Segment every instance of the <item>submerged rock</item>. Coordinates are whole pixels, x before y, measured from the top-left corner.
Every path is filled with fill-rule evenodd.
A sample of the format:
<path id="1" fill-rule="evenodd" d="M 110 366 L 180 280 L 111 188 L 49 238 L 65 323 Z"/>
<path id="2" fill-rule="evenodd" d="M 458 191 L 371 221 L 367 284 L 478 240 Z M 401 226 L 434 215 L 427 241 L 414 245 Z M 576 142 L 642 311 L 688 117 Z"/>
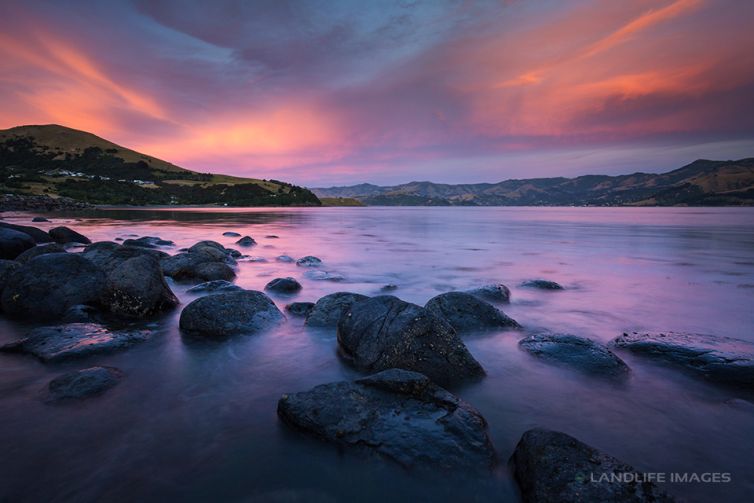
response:
<path id="1" fill-rule="evenodd" d="M 319 299 L 306 318 L 306 324 L 310 326 L 319 327 L 332 327 L 336 326 L 341 317 L 350 307 L 353 303 L 368 299 L 369 297 L 359 294 L 348 292 L 337 292 L 325 296 Z"/>
<path id="2" fill-rule="evenodd" d="M 481 287 L 468 290 L 465 292 L 479 298 L 490 302 L 509 303 L 511 293 L 509 288 L 502 284 L 489 284 Z"/>
<path id="3" fill-rule="evenodd" d="M 276 258 L 276 260 L 279 262 L 290 263 L 295 262 L 295 259 L 287 255 L 281 255 Z"/>
<path id="4" fill-rule="evenodd" d="M 300 317 L 304 317 L 308 315 L 311 311 L 314 308 L 315 304 L 311 302 L 294 302 L 285 306 L 285 310 L 294 316 Z"/>
<path id="5" fill-rule="evenodd" d="M 15 259 L 24 252 L 36 246 L 36 241 L 30 236 L 28 234 L 11 229 L 5 228 L 0 228 L 0 259 L 13 260 Z"/>
<path id="6" fill-rule="evenodd" d="M 521 286 L 527 288 L 533 288 L 547 290 L 563 290 L 564 288 L 559 284 L 553 281 L 546 280 L 542 279 L 535 279 L 533 280 L 528 280 L 521 283 Z"/>
<path id="7" fill-rule="evenodd" d="M 185 307 L 180 316 L 180 328 L 191 335 L 217 337 L 243 333 L 252 334 L 271 327 L 285 320 L 285 316 L 280 312 L 271 299 L 261 292 L 248 290 L 233 292 L 219 293 L 202 297 L 193 301 Z"/>
<path id="8" fill-rule="evenodd" d="M 606 347 L 590 339 L 567 334 L 536 334 L 519 341 L 519 345 L 522 349 L 539 358 L 571 367 L 584 373 L 616 378 L 628 377 L 629 367 L 617 356 Z"/>
<path id="9" fill-rule="evenodd" d="M 641 355 L 669 362 L 704 377 L 712 382 L 741 387 L 754 390 L 754 346 L 751 342 L 730 338 L 699 334 L 671 332 L 657 333 L 642 333 L 634 332 L 630 334 L 625 333 L 614 340 L 614 346 Z"/>
<path id="10" fill-rule="evenodd" d="M 50 222 L 50 220 L 44 217 L 41 217 L 37 216 L 32 219 L 32 222 L 38 223 L 43 222 Z"/>
<path id="11" fill-rule="evenodd" d="M 52 237 L 46 232 L 36 227 L 12 224 L 5 222 L 0 222 L 0 228 L 11 229 L 29 235 L 37 244 L 53 242 Z"/>
<path id="12" fill-rule="evenodd" d="M 337 324 L 337 338 L 341 354 L 361 370 L 372 372 L 396 367 L 423 373 L 437 383 L 444 384 L 485 375 L 483 368 L 474 358 L 451 326 L 428 310 L 416 305 L 405 302 L 393 296 L 379 296 L 354 303 Z"/>
<path id="13" fill-rule="evenodd" d="M 130 246 L 134 246 L 148 248 L 156 248 L 160 246 L 173 246 L 176 244 L 172 241 L 163 239 L 159 237 L 151 236 L 145 236 L 137 239 L 126 239 L 123 243 L 123 245 Z"/>
<path id="14" fill-rule="evenodd" d="M 143 255 L 126 260 L 109 272 L 107 276 L 106 287 L 103 302 L 113 313 L 124 316 L 141 318 L 161 312 L 174 307 L 180 303 L 165 281 L 159 262 L 153 257 Z"/>
<path id="15" fill-rule="evenodd" d="M 353 382 L 339 382 L 317 386 L 308 391 L 284 395 L 278 403 L 278 415 L 288 425 L 335 444 L 376 453 L 407 468 L 453 471 L 463 469 L 486 471 L 494 467 L 496 455 L 487 433 L 486 422 L 479 412 L 420 373 L 397 369 L 390 369 Z"/>
<path id="16" fill-rule="evenodd" d="M 217 293 L 243 290 L 244 289 L 226 280 L 215 280 L 213 281 L 205 282 L 197 285 L 187 290 L 188 293 Z"/>
<path id="17" fill-rule="evenodd" d="M 100 302 L 105 286 L 105 273 L 82 255 L 71 253 L 52 253 L 37 256 L 11 274 L 2 293 L 2 307 L 4 312 L 14 317 L 38 320 L 47 320 L 58 319 L 69 307 L 79 304 L 96 304 Z"/>
<path id="18" fill-rule="evenodd" d="M 62 226 L 51 229 L 48 233 L 54 241 L 60 244 L 76 243 L 85 244 L 91 244 L 91 240 L 79 233 L 65 226 Z"/>
<path id="19" fill-rule="evenodd" d="M 380 291 L 384 292 L 388 292 L 397 290 L 398 289 L 398 285 L 394 284 L 389 284 L 382 286 L 380 289 Z"/>
<path id="20" fill-rule="evenodd" d="M 151 333 L 143 330 L 110 330 L 100 324 L 86 323 L 73 323 L 64 325 L 37 328 L 33 330 L 23 339 L 0 347 L 0 351 L 11 352 L 20 352 L 33 355 L 44 361 L 57 361 L 124 349 L 136 343 L 146 340 Z"/>
<path id="21" fill-rule="evenodd" d="M 253 246 L 257 244 L 255 240 L 251 237 L 249 236 L 245 236 L 235 242 L 237 245 L 247 247 Z"/>
<path id="22" fill-rule="evenodd" d="M 305 267 L 316 267 L 322 264 L 322 260 L 317 257 L 313 256 L 306 256 L 297 260 L 296 263 L 298 266 Z"/>
<path id="23" fill-rule="evenodd" d="M 426 303 L 425 308 L 440 318 L 448 322 L 456 331 L 462 332 L 507 328 L 516 328 L 521 327 L 518 323 L 490 304 L 469 293 L 459 292 L 448 292 L 434 297 Z"/>
<path id="24" fill-rule="evenodd" d="M 66 251 L 62 246 L 56 243 L 47 243 L 32 247 L 22 253 L 15 258 L 15 260 L 21 263 L 25 263 L 37 256 L 52 253 L 65 253 Z"/>
<path id="25" fill-rule="evenodd" d="M 118 369 L 111 367 L 101 367 L 97 366 L 76 371 L 69 372 L 53 379 L 48 386 L 48 401 L 55 402 L 66 400 L 77 400 L 84 399 L 99 395 L 105 392 L 118 384 L 122 377 L 122 372 Z"/>
<path id="26" fill-rule="evenodd" d="M 662 502 L 667 503 L 675 501 L 650 481 L 644 481 L 642 474 L 630 466 L 564 433 L 541 429 L 533 429 L 524 433 L 511 458 L 512 469 L 525 503 L 629 502 L 638 503 Z M 620 479 L 635 476 L 638 481 L 624 481 Z"/>
<path id="27" fill-rule="evenodd" d="M 304 276 L 308 279 L 319 281 L 326 281 L 339 282 L 344 280 L 346 278 L 344 276 L 338 273 L 324 271 L 318 270 L 309 270 L 304 273 Z"/>
<path id="28" fill-rule="evenodd" d="M 302 285 L 298 281 L 291 277 L 287 277 L 283 278 L 276 278 L 271 281 L 265 286 L 265 290 L 273 291 L 273 292 L 285 294 L 293 294 L 298 292 L 302 289 Z"/>
<path id="29" fill-rule="evenodd" d="M 222 235 L 226 237 L 240 237 L 241 235 L 240 233 L 231 231 L 227 231 L 222 234 Z"/>

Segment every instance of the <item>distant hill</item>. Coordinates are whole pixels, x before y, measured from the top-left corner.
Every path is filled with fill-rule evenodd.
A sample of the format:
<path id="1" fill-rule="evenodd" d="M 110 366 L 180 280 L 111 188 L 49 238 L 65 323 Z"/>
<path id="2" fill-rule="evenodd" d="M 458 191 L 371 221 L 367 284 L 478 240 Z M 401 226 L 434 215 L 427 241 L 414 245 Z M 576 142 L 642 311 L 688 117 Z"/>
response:
<path id="1" fill-rule="evenodd" d="M 369 184 L 363 184 L 345 187 L 313 188 L 313 192 L 319 197 L 355 198 L 367 205 L 389 206 L 394 205 L 427 206 L 522 206 L 526 205 L 543 206 L 583 205 L 598 206 L 699 206 L 754 205 L 754 157 L 735 161 L 721 161 L 699 160 L 681 168 L 663 174 L 638 173 L 617 176 L 589 175 L 572 178 L 554 178 L 516 179 L 493 183 L 463 184 L 439 184 L 425 181 L 385 187 Z"/>
<path id="2" fill-rule="evenodd" d="M 90 133 L 56 125 L 29 125 L 0 130 L 0 192 L 22 194 L 46 194 L 53 197 L 63 196 L 95 204 L 128 204 L 139 205 L 196 204 L 207 205 L 252 206 L 321 205 L 319 199 L 307 189 L 280 181 L 237 177 L 194 172 L 156 158 L 120 146 Z"/>

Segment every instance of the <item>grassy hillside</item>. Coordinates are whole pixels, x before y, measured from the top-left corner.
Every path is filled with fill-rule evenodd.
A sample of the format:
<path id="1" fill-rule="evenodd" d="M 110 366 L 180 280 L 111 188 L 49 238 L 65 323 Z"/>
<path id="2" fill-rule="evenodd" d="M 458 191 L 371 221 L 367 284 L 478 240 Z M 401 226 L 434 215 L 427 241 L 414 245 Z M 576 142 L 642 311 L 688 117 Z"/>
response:
<path id="1" fill-rule="evenodd" d="M 57 125 L 18 126 L 0 132 L 0 192 L 64 196 L 96 204 L 219 204 L 233 206 L 304 205 L 320 205 L 318 198 L 307 189 L 276 180 L 264 180 L 194 172 L 156 158 L 123 147 L 89 133 Z"/>

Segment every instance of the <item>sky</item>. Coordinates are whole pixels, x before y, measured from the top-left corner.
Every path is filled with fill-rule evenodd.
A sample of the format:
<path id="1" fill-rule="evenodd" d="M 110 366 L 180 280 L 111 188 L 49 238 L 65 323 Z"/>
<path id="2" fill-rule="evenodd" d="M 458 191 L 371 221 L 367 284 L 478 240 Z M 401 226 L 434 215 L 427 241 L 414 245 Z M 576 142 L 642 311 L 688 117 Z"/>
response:
<path id="1" fill-rule="evenodd" d="M 193 170 L 290 181 L 307 187 L 362 183 L 395 184 L 419 179 L 448 183 L 494 182 L 514 178 L 667 171 L 699 159 L 737 159 L 754 155 L 754 2 L 737 0 L 515 1 L 373 0 L 242 1 L 138 0 L 117 2 L 0 0 L 0 129 L 21 125 L 55 123 L 91 132 L 115 142 Z"/>

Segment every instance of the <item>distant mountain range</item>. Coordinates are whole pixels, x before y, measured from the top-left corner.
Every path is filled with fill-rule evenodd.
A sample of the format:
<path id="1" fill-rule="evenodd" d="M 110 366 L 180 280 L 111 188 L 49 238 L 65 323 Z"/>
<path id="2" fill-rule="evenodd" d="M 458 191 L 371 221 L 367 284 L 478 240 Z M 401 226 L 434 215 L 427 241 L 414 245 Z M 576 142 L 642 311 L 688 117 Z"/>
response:
<path id="1" fill-rule="evenodd" d="M 265 180 L 194 172 L 153 157 L 123 147 L 89 133 L 57 125 L 32 125 L 0 130 L 0 193 L 60 196 L 95 204 L 169 205 L 288 206 L 317 206 L 321 204 L 318 198 L 308 189 L 277 180 Z"/>
<path id="2" fill-rule="evenodd" d="M 721 161 L 699 160 L 681 168 L 662 174 L 638 173 L 617 176 L 589 175 L 572 178 L 554 178 L 515 179 L 494 183 L 458 184 L 443 184 L 428 182 L 414 182 L 393 186 L 379 186 L 370 184 L 310 189 L 320 198 L 352 198 L 367 205 L 388 206 L 398 205 L 413 206 L 604 206 L 687 206 L 754 205 L 754 157 L 735 161 Z"/>

